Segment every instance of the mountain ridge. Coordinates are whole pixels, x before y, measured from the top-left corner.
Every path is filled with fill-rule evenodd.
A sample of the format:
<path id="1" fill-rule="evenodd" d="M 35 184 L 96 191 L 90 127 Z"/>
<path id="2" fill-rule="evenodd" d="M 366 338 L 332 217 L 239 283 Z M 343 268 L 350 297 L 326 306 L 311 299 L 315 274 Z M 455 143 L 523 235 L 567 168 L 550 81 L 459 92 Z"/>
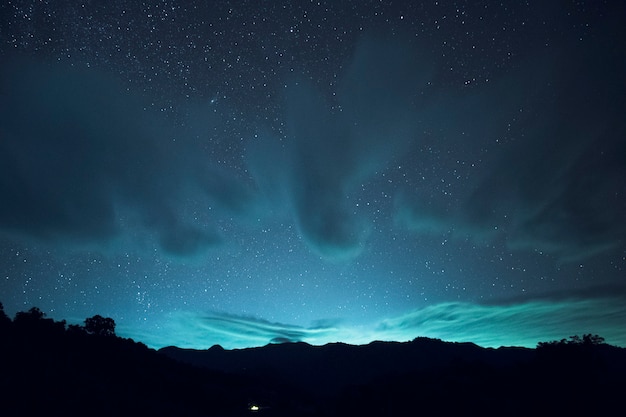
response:
<path id="1" fill-rule="evenodd" d="M 315 346 L 300 342 L 267 345 L 255 348 L 228 350 L 216 346 L 200 351 L 170 347 L 157 351 L 135 341 L 117 337 L 114 320 L 98 316 L 85 320 L 85 327 L 50 320 L 37 308 L 18 313 L 13 321 L 4 314 L 0 305 L 0 416 L 44 415 L 137 416 L 243 416 L 257 413 L 266 416 L 425 415 L 609 415 L 621 405 L 626 386 L 626 349 L 605 344 L 601 337 L 589 335 L 539 344 L 535 349 L 512 347 L 484 348 L 471 343 L 445 342 L 437 339 L 417 338 L 409 342 L 375 342 L 365 345 L 331 344 Z"/>
<path id="2" fill-rule="evenodd" d="M 325 394 L 332 394 L 349 385 L 354 380 L 364 383 L 385 376 L 396 376 L 404 373 L 426 371 L 453 365 L 460 362 L 479 362 L 493 366 L 512 366 L 518 363 L 527 363 L 534 358 L 534 349 L 517 347 L 484 348 L 470 342 L 447 342 L 436 339 L 418 338 L 409 342 L 374 341 L 365 345 L 353 345 L 339 342 L 322 345 L 313 345 L 303 342 L 273 343 L 260 347 L 227 350 L 215 345 L 206 350 L 186 349 L 173 346 L 161 348 L 158 352 L 173 359 L 202 368 L 223 372 L 260 376 L 269 372 L 277 379 L 293 381 L 294 385 L 307 390 L 322 387 Z"/>

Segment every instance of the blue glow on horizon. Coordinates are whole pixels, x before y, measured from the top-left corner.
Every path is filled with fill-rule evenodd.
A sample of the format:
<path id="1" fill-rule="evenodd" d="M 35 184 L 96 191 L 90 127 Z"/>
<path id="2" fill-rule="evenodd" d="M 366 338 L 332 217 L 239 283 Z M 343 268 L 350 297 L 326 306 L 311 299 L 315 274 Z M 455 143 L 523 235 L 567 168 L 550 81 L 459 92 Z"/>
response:
<path id="1" fill-rule="evenodd" d="M 626 306 L 620 298 L 597 298 L 593 299 L 536 300 L 505 305 L 484 305 L 461 302 L 435 304 L 395 317 L 385 319 L 366 325 L 352 325 L 341 321 L 308 327 L 304 327 L 274 323 L 257 318 L 220 314 L 200 314 L 192 312 L 176 312 L 169 314 L 156 332 L 140 328 L 123 327 L 118 331 L 122 336 L 132 338 L 156 349 L 167 346 L 177 346 L 182 348 L 205 349 L 217 344 L 227 349 L 236 349 L 263 346 L 271 343 L 300 341 L 315 345 L 337 342 L 360 345 L 377 340 L 386 341 L 408 341 L 420 336 L 455 342 L 471 342 L 484 347 L 517 346 L 533 348 L 541 341 L 559 340 L 575 334 L 593 333 L 604 337 L 609 344 L 626 347 Z"/>

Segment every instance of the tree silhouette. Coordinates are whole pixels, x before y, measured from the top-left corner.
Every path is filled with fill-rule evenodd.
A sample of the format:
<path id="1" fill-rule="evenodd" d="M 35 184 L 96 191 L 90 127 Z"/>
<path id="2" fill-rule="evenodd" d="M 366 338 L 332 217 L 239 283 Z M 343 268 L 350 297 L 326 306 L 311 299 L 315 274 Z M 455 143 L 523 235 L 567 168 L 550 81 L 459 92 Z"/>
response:
<path id="1" fill-rule="evenodd" d="M 47 318 L 45 313 L 41 311 L 38 307 L 33 307 L 25 312 L 20 312 L 16 313 L 12 326 L 12 331 L 24 338 L 28 338 L 33 343 L 39 343 L 42 339 L 62 337 L 66 329 L 66 320 L 55 321 L 51 318 Z"/>
<path id="2" fill-rule="evenodd" d="M 569 339 L 562 339 L 559 341 L 542 342 L 538 343 L 537 348 L 540 349 L 544 349 L 553 347 L 574 346 L 572 347 L 581 346 L 588 346 L 586 347 L 601 345 L 605 344 L 605 339 L 599 335 L 585 334 L 581 337 L 578 335 L 574 335 L 569 337 Z"/>
<path id="3" fill-rule="evenodd" d="M 6 314 L 4 310 L 3 304 L 0 301 L 0 328 L 4 328 L 9 326 L 11 322 L 11 320 Z"/>
<path id="4" fill-rule="evenodd" d="M 41 311 L 38 307 L 33 307 L 25 312 L 21 311 L 16 313 L 14 321 L 16 324 L 27 323 L 37 323 L 45 318 L 46 314 Z"/>
<path id="5" fill-rule="evenodd" d="M 106 318 L 99 315 L 96 315 L 92 317 L 85 320 L 85 329 L 87 333 L 100 336 L 115 336 L 115 327 L 116 325 L 113 319 L 106 317 Z"/>
<path id="6" fill-rule="evenodd" d="M 67 328 L 68 333 L 74 335 L 81 335 L 86 333 L 86 331 L 84 327 L 80 325 L 76 324 L 69 324 Z"/>
<path id="7" fill-rule="evenodd" d="M 585 345 L 600 345 L 605 344 L 605 339 L 602 337 L 598 335 L 585 334 L 583 337 L 582 342 Z"/>

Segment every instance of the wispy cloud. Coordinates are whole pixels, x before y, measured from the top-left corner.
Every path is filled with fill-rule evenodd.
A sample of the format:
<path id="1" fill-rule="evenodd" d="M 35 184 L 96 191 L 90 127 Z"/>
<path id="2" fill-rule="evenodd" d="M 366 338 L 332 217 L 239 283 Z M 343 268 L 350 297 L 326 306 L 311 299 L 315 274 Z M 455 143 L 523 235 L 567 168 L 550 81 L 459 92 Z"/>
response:
<path id="1" fill-rule="evenodd" d="M 164 252 L 178 256 L 195 254 L 222 241 L 213 219 L 208 217 L 207 206 L 211 205 L 225 213 L 236 213 L 253 206 L 251 194 L 243 183 L 205 159 L 197 130 L 204 125 L 214 123 L 206 111 L 203 118 L 196 117 L 189 129 L 178 127 L 150 108 L 141 96 L 127 91 L 114 79 L 97 71 L 86 71 L 55 64 L 27 61 L 19 61 L 3 68 L 0 84 L 3 93 L 0 99 L 0 177 L 8 180 L 0 180 L 0 232 L 23 238 L 33 238 L 53 242 L 105 245 L 113 238 L 132 235 L 139 230 L 153 237 Z M 203 221 L 192 221 L 184 214 L 194 211 Z"/>
<path id="2" fill-rule="evenodd" d="M 418 62 L 417 55 L 408 51 L 408 47 L 367 39 L 361 42 L 356 49 L 350 63 L 340 76 L 335 96 L 328 98 L 306 80 L 292 79 L 285 91 L 286 115 L 286 131 L 289 141 L 278 146 L 271 140 L 265 140 L 250 147 L 247 160 L 259 183 L 267 190 L 282 189 L 302 235 L 311 248 L 324 257 L 336 259 L 352 258 L 360 253 L 371 227 L 367 218 L 356 212 L 345 197 L 358 191 L 359 185 L 387 167 L 395 158 L 408 150 L 415 137 L 418 122 L 415 117 L 416 108 L 413 101 L 419 90 L 427 85 L 430 75 L 428 58 Z"/>
<path id="3" fill-rule="evenodd" d="M 226 348 L 242 348 L 284 342 L 301 341 L 317 345 L 339 341 L 354 344 L 364 344 L 376 340 L 407 341 L 419 336 L 438 338 L 449 341 L 472 342 L 486 347 L 515 346 L 533 347 L 540 341 L 560 340 L 571 335 L 591 333 L 601 335 L 610 343 L 626 347 L 626 304 L 620 292 L 614 295 L 598 294 L 592 298 L 585 298 L 569 295 L 486 304 L 453 302 L 436 304 L 368 324 L 353 325 L 339 320 L 322 321 L 307 327 L 271 322 L 259 318 L 226 314 L 201 314 L 190 312 L 176 312 L 171 314 L 160 324 L 158 332 L 151 333 L 139 328 L 119 328 L 126 336 L 136 338 L 153 347 L 173 346 L 202 349 L 218 344 Z"/>
<path id="4" fill-rule="evenodd" d="M 626 179 L 626 143 L 623 139 L 626 127 L 618 109 L 624 108 L 624 98 L 619 89 L 597 88 L 587 80 L 596 78 L 596 63 L 611 61 L 602 50 L 587 50 L 582 53 L 574 46 L 565 45 L 557 56 L 537 56 L 526 61 L 524 66 L 478 91 L 452 97 L 441 95 L 438 112 L 434 103 L 428 107 L 427 127 L 438 133 L 439 142 L 431 144 L 433 148 L 451 155 L 459 162 L 472 162 L 481 165 L 480 172 L 468 170 L 465 185 L 444 196 L 434 197 L 430 186 L 424 192 L 414 188 L 398 194 L 396 204 L 396 220 L 398 225 L 418 233 L 442 234 L 451 231 L 453 236 L 479 240 L 504 239 L 509 248 L 515 250 L 538 250 L 553 255 L 563 261 L 579 261 L 623 246 L 626 230 L 621 190 Z M 434 165 L 438 162 L 425 156 L 411 162 Z M 476 149 L 490 150 L 477 157 Z M 561 68 L 562 62 L 567 62 L 567 69 Z M 609 84 L 622 82 L 616 79 Z"/>

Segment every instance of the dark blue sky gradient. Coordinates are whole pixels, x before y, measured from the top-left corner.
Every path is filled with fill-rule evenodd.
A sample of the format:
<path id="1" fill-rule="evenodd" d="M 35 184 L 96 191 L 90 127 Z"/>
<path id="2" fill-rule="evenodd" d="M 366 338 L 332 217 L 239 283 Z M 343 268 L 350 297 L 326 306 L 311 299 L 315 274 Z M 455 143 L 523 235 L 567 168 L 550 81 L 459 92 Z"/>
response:
<path id="1" fill-rule="evenodd" d="M 375 339 L 407 340 L 420 336 L 475 342 L 485 346 L 526 345 L 583 333 L 598 333 L 610 343 L 626 346 L 625 270 L 626 266 L 626 56 L 623 6 L 617 2 L 527 2 L 523 4 L 428 2 L 201 2 L 10 2 L 0 4 L 0 300 L 9 314 L 37 306 L 54 318 L 77 322 L 97 313 L 115 318 L 120 333 L 155 347 L 170 345 L 205 348 L 218 343 L 230 349 L 284 341 L 365 343 Z"/>

